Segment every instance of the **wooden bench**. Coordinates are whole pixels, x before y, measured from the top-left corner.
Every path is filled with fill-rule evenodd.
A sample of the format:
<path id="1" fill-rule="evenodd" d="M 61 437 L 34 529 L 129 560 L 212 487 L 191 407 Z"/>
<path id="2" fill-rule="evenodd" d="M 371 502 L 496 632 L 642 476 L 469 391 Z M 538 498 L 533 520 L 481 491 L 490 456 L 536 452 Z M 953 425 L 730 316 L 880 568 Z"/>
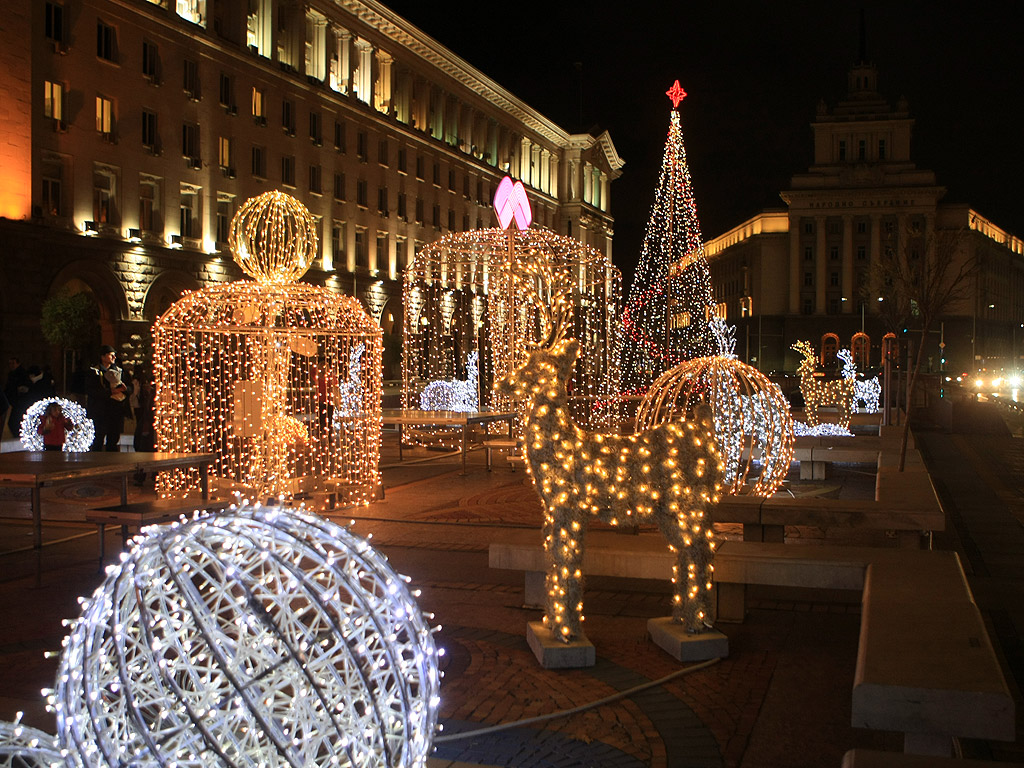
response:
<path id="1" fill-rule="evenodd" d="M 99 551 L 99 561 L 101 570 L 105 556 L 105 529 L 107 525 L 120 525 L 123 548 L 127 547 L 129 537 L 128 528 L 140 529 L 148 525 L 167 522 L 178 519 L 183 515 L 190 515 L 199 509 L 213 512 L 225 510 L 233 504 L 232 500 L 219 501 L 203 500 L 160 499 L 94 508 L 86 514 L 85 521 L 98 525 Z"/>
<path id="2" fill-rule="evenodd" d="M 950 755 L 954 737 L 1013 741 L 1015 737 L 1015 706 L 956 553 L 843 546 L 801 546 L 761 542 L 723 542 L 715 558 L 716 610 L 718 621 L 744 620 L 746 584 L 812 588 L 858 590 L 862 593 L 861 629 L 852 701 L 852 726 L 903 732 L 905 752 Z M 668 580 L 675 560 L 660 535 L 589 531 L 582 571 L 588 575 Z M 543 606 L 546 560 L 537 531 L 505 531 L 503 541 L 489 545 L 489 567 L 524 570 L 526 579 L 526 605 Z"/>
<path id="3" fill-rule="evenodd" d="M 485 439 L 482 444 L 485 450 L 486 458 L 485 460 L 487 471 L 492 471 L 493 459 L 492 452 L 497 451 L 507 451 L 509 455 L 505 456 L 512 467 L 513 472 L 518 464 L 522 462 L 521 450 L 522 446 L 521 441 L 510 438 L 504 439 Z"/>

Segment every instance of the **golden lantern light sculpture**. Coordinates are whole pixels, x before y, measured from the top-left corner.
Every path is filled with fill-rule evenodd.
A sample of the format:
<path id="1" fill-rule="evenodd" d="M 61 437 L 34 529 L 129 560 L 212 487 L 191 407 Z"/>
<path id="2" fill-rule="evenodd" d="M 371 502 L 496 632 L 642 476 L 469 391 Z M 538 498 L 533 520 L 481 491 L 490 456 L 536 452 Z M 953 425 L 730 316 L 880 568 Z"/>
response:
<path id="1" fill-rule="evenodd" d="M 572 277 L 571 313 L 567 320 L 581 346 L 580 360 L 570 375 L 570 405 L 575 420 L 592 427 L 608 423 L 611 402 L 617 389 L 620 353 L 617 323 L 621 276 L 608 257 L 570 237 L 560 236 L 546 229 L 530 228 L 528 204 L 523 189 L 514 228 L 498 209 L 498 217 L 508 229 L 496 227 L 448 235 L 420 250 L 404 272 L 404 318 L 403 325 L 402 400 L 404 408 L 419 409 L 423 392 L 441 380 L 453 385 L 467 384 L 476 373 L 479 392 L 479 409 L 513 409 L 515 404 L 504 395 L 493 393 L 492 384 L 525 360 L 531 344 L 539 341 L 541 324 L 537 309 L 512 280 L 510 268 L 517 265 L 546 264 Z M 475 351 L 475 372 L 469 362 Z"/>
<path id="2" fill-rule="evenodd" d="M 229 242 L 236 261 L 253 280 L 243 280 L 188 293 L 159 318 L 154 327 L 156 392 L 155 423 L 160 451 L 213 452 L 218 456 L 210 472 L 218 487 L 254 495 L 255 499 L 284 498 L 324 491 L 340 494 L 347 503 L 367 503 L 375 497 L 379 483 L 382 371 L 382 332 L 356 299 L 298 281 L 317 253 L 316 223 L 303 205 L 293 198 L 275 190 L 246 201 L 232 221 Z M 178 470 L 161 473 L 157 481 L 160 496 L 188 494 L 199 487 L 195 471 Z"/>
<path id="3" fill-rule="evenodd" d="M 672 569 L 673 595 L 672 621 L 694 634 L 706 632 L 711 620 L 710 595 L 715 544 L 710 510 L 720 499 L 722 466 L 709 410 L 701 409 L 698 420 L 660 425 L 631 436 L 586 430 L 573 420 L 566 388 L 579 352 L 579 342 L 566 338 L 570 284 L 546 264 L 515 271 L 522 293 L 533 300 L 544 321 L 544 337 L 523 364 L 496 384 L 498 393 L 526 403 L 525 438 L 526 465 L 545 508 L 543 534 L 548 561 L 544 626 L 551 638 L 568 643 L 581 637 L 583 616 L 583 564 L 586 530 L 593 517 L 615 526 L 650 521 L 657 524 L 677 559 Z M 536 277 L 546 277 L 546 291 L 535 291 Z"/>
<path id="4" fill-rule="evenodd" d="M 669 421 L 687 421 L 693 418 L 699 404 L 709 405 L 714 416 L 716 438 L 724 459 L 724 484 L 730 494 L 743 495 L 771 496 L 783 482 L 790 468 L 794 450 L 795 432 L 788 402 L 780 388 L 755 368 L 740 361 L 732 354 L 733 339 L 723 320 L 714 320 L 711 325 L 720 347 L 720 354 L 685 361 L 662 374 L 649 389 L 637 411 L 636 428 L 638 432 Z M 750 475 L 755 460 L 760 462 L 761 472 L 752 479 Z"/>

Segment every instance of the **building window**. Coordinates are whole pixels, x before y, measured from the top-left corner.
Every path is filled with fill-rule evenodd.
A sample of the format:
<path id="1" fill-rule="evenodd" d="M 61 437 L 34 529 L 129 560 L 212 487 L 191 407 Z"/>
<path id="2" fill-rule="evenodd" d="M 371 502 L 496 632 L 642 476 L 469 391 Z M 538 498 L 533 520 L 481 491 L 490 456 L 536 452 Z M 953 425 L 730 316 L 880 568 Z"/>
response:
<path id="1" fill-rule="evenodd" d="M 449 231 L 455 231 L 455 214 L 454 209 L 448 208 L 447 223 Z"/>
<path id="2" fill-rule="evenodd" d="M 198 187 L 182 185 L 180 193 L 180 227 L 179 234 L 184 238 L 197 239 L 201 237 L 201 222 L 200 209 L 201 201 Z"/>
<path id="3" fill-rule="evenodd" d="M 335 121 L 334 126 L 334 143 L 335 149 L 339 152 L 346 152 L 346 134 L 345 125 L 339 121 Z"/>
<path id="4" fill-rule="evenodd" d="M 425 217 L 424 208 L 425 208 L 423 200 L 418 198 L 416 202 L 415 209 L 415 219 L 416 223 L 421 225 L 424 223 Z"/>
<path id="5" fill-rule="evenodd" d="M 54 3 L 48 2 L 45 5 L 45 10 L 44 29 L 46 38 L 57 43 L 63 43 L 64 39 L 63 10 L 63 6 Z"/>
<path id="6" fill-rule="evenodd" d="M 862 245 L 858 245 L 856 252 L 856 257 L 858 261 L 862 261 L 866 260 L 867 256 L 867 251 L 866 246 Z"/>
<path id="7" fill-rule="evenodd" d="M 404 269 L 408 263 L 408 241 L 406 237 L 400 236 L 396 236 L 396 261 L 399 269 Z"/>
<path id="8" fill-rule="evenodd" d="M 119 217 L 116 203 L 117 185 L 116 173 L 112 169 L 96 167 L 94 171 L 93 184 L 93 219 L 97 224 L 114 225 L 119 224 Z"/>
<path id="9" fill-rule="evenodd" d="M 839 260 L 840 255 L 839 246 L 830 246 L 830 259 L 834 261 Z"/>
<path id="10" fill-rule="evenodd" d="M 51 81 L 44 81 L 44 116 L 59 122 L 63 120 L 63 84 Z"/>
<path id="11" fill-rule="evenodd" d="M 802 302 L 802 314 L 809 315 L 813 313 L 813 299 L 809 298 L 804 298 Z"/>
<path id="12" fill-rule="evenodd" d="M 388 233 L 378 232 L 376 239 L 376 270 L 387 269 L 389 260 L 388 247 Z"/>
<path id="13" fill-rule="evenodd" d="M 190 161 L 193 168 L 198 168 L 200 163 L 199 124 L 185 123 L 182 130 L 182 155 Z"/>
<path id="14" fill-rule="evenodd" d="M 253 87 L 252 92 L 252 114 L 256 122 L 261 125 L 266 125 L 266 97 L 264 89 Z"/>
<path id="15" fill-rule="evenodd" d="M 44 161 L 42 170 L 41 205 L 43 216 L 57 217 L 63 215 L 64 207 L 62 202 L 63 176 L 63 164 L 58 161 Z"/>
<path id="16" fill-rule="evenodd" d="M 253 176 L 263 179 L 267 178 L 267 151 L 265 147 L 259 146 L 252 146 L 252 172 Z"/>
<path id="17" fill-rule="evenodd" d="M 357 153 L 358 159 L 362 162 L 366 162 L 368 158 L 368 151 L 367 146 L 368 140 L 366 132 L 360 131 L 357 134 Z"/>
<path id="18" fill-rule="evenodd" d="M 840 287 L 840 276 L 839 272 L 834 271 L 830 273 L 830 286 L 835 287 Z"/>
<path id="19" fill-rule="evenodd" d="M 234 177 L 232 139 L 228 137 L 219 137 L 218 146 L 218 155 L 219 167 L 229 175 Z"/>
<path id="20" fill-rule="evenodd" d="M 358 206 L 365 208 L 368 207 L 367 181 L 361 179 L 357 181 L 357 197 L 356 201 Z"/>
<path id="21" fill-rule="evenodd" d="M 398 195 L 397 206 L 397 214 L 399 219 L 403 221 L 407 221 L 407 199 L 405 193 L 401 193 Z"/>
<path id="22" fill-rule="evenodd" d="M 235 108 L 234 89 L 234 79 L 229 75 L 221 72 L 219 80 L 219 103 L 227 109 L 232 115 Z"/>
<path id="23" fill-rule="evenodd" d="M 464 178 L 463 189 L 463 194 L 466 199 L 471 199 L 471 179 L 467 174 Z"/>
<path id="24" fill-rule="evenodd" d="M 113 102 L 111 99 L 101 96 L 96 96 L 96 131 L 109 140 L 112 137 L 114 125 Z"/>
<path id="25" fill-rule="evenodd" d="M 199 66 L 197 62 L 186 58 L 183 62 L 183 88 L 184 92 L 191 100 L 196 101 L 201 100 L 201 85 L 199 73 Z"/>
<path id="26" fill-rule="evenodd" d="M 285 133 L 291 136 L 295 135 L 295 114 L 294 103 L 286 99 L 282 101 L 282 127 Z"/>
<path id="27" fill-rule="evenodd" d="M 380 139 L 378 147 L 378 160 L 380 165 L 385 166 L 389 166 L 389 148 L 387 139 Z"/>
<path id="28" fill-rule="evenodd" d="M 336 268 L 339 265 L 344 264 L 346 260 L 345 241 L 346 226 L 345 222 L 334 220 L 332 228 L 332 246 L 333 264 Z"/>
<path id="29" fill-rule="evenodd" d="M 838 161 L 845 161 L 847 158 L 847 148 L 845 139 L 838 142 Z"/>
<path id="30" fill-rule="evenodd" d="M 233 214 L 233 198 L 228 195 L 218 195 L 216 215 L 216 242 L 223 244 L 229 242 L 230 225 Z"/>
<path id="31" fill-rule="evenodd" d="M 860 234 L 865 234 L 867 230 L 867 226 L 865 221 L 857 221 L 857 232 Z"/>
<path id="32" fill-rule="evenodd" d="M 879 139 L 878 144 L 878 160 L 886 160 L 886 141 L 883 139 Z"/>
<path id="33" fill-rule="evenodd" d="M 858 160 L 862 161 L 866 159 L 866 141 L 862 139 L 863 140 L 858 140 Z"/>
<path id="34" fill-rule="evenodd" d="M 149 41 L 143 41 L 142 46 L 142 74 L 151 82 L 155 84 L 159 82 L 159 50 L 157 45 Z"/>
<path id="35" fill-rule="evenodd" d="M 454 169 L 449 169 L 448 176 L 448 191 L 455 191 L 456 185 L 456 173 Z"/>
<path id="36" fill-rule="evenodd" d="M 283 155 L 281 161 L 281 177 L 283 185 L 295 187 L 295 157 L 290 155 Z"/>
<path id="37" fill-rule="evenodd" d="M 160 180 L 154 177 L 141 177 L 139 191 L 139 228 L 143 233 L 155 234 L 159 228 L 160 222 Z"/>
<path id="38" fill-rule="evenodd" d="M 311 142 L 317 146 L 322 146 L 323 142 L 322 133 L 322 118 L 320 113 L 316 111 L 311 111 L 309 117 L 309 134 Z"/>
<path id="39" fill-rule="evenodd" d="M 146 110 L 142 110 L 141 126 L 142 130 L 141 137 L 143 147 L 152 154 L 157 154 L 159 149 L 157 113 Z"/>
<path id="40" fill-rule="evenodd" d="M 385 217 L 389 215 L 388 202 L 388 191 L 386 186 L 382 186 L 378 188 L 378 210 L 379 214 Z"/>
<path id="41" fill-rule="evenodd" d="M 338 201 L 344 201 L 346 198 L 346 189 L 345 174 L 342 172 L 336 172 L 334 175 L 334 199 Z"/>
<path id="42" fill-rule="evenodd" d="M 805 246 L 804 251 L 804 261 L 813 261 L 814 256 L 813 255 L 813 247 L 809 246 Z"/>
<path id="43" fill-rule="evenodd" d="M 407 151 L 404 147 L 399 149 L 397 157 L 397 170 L 402 173 L 407 173 Z"/>
<path id="44" fill-rule="evenodd" d="M 418 180 L 424 180 L 424 159 L 422 155 L 418 155 L 416 159 L 416 166 L 415 175 Z"/>
<path id="45" fill-rule="evenodd" d="M 436 186 L 440 187 L 440 165 L 436 160 L 433 164 L 432 173 L 432 183 Z"/>
<path id="46" fill-rule="evenodd" d="M 366 233 L 366 229 L 357 227 L 355 234 L 355 267 L 368 268 L 368 249 Z"/>
<path id="47" fill-rule="evenodd" d="M 97 56 L 102 59 L 111 62 L 117 62 L 116 31 L 115 27 L 105 24 L 102 20 L 97 20 Z"/>
<path id="48" fill-rule="evenodd" d="M 434 204 L 432 208 L 432 223 L 435 228 L 441 228 L 441 221 L 440 204 Z"/>
<path id="49" fill-rule="evenodd" d="M 805 234 L 814 234 L 814 223 L 811 221 L 805 221 L 803 228 Z"/>
<path id="50" fill-rule="evenodd" d="M 476 197 L 478 204 L 482 205 L 485 203 L 484 192 L 484 188 L 482 180 L 477 180 L 476 187 Z"/>
<path id="51" fill-rule="evenodd" d="M 318 164 L 313 164 L 309 166 L 309 189 L 311 193 L 318 194 L 322 194 L 322 167 Z"/>
<path id="52" fill-rule="evenodd" d="M 465 232 L 469 231 L 470 227 L 470 219 L 469 215 L 464 213 L 462 219 L 462 231 Z"/>
<path id="53" fill-rule="evenodd" d="M 829 308 L 828 313 L 834 315 L 840 313 L 840 299 L 834 297 L 829 299 Z"/>
<path id="54" fill-rule="evenodd" d="M 804 273 L 804 286 L 808 287 L 812 287 L 814 283 L 813 276 L 813 272 L 808 271 Z"/>

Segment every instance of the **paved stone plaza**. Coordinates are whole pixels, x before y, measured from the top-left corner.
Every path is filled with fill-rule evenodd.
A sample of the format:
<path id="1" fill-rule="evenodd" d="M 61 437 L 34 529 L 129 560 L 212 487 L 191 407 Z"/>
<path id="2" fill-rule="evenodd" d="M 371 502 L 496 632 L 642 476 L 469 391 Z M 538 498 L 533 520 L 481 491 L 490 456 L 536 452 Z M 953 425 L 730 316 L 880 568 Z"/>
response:
<path id="1" fill-rule="evenodd" d="M 540 611 L 523 608 L 522 574 L 487 568 L 487 546 L 510 528 L 540 528 L 540 507 L 521 470 L 513 474 L 504 463 L 488 474 L 481 451 L 470 454 L 470 474 L 461 476 L 458 457 L 413 450 L 399 466 L 393 436 L 384 437 L 386 499 L 369 507 L 331 513 L 367 536 L 422 590 L 420 604 L 441 625 L 440 644 L 445 648 L 441 714 L 445 728 L 432 764 L 503 766 L 839 766 L 844 751 L 856 747 L 901 751 L 903 735 L 850 728 L 850 701 L 859 629 L 859 594 L 753 589 L 746 623 L 719 626 L 729 636 L 730 656 L 721 662 L 619 700 L 566 717 L 460 738 L 462 733 L 575 708 L 678 672 L 682 667 L 646 637 L 647 618 L 668 614 L 669 583 L 590 578 L 586 593 L 587 635 L 597 648 L 597 665 L 584 670 L 543 670 L 525 643 L 526 622 L 540 619 Z M 26 722 L 53 731 L 53 718 L 44 712 L 38 690 L 52 683 L 56 662 L 42 653 L 60 648 L 61 619 L 77 614 L 76 598 L 98 584 L 96 531 L 80 523 L 83 508 L 117 500 L 118 486 L 95 482 L 44 490 L 45 546 L 40 554 L 31 552 L 27 494 L 15 489 L 0 489 L 0 582 L 0 719 L 24 709 Z M 950 529 L 935 545 L 958 548 L 997 649 L 1002 653 L 1020 713 L 1019 681 L 1024 680 L 1020 635 L 1024 627 L 1024 449 L 1019 438 L 929 433 L 918 436 L 950 518 Z M 862 467 L 840 466 L 830 479 L 803 492 L 856 498 L 873 484 Z M 1023 760 L 1020 739 L 1014 744 L 965 743 L 966 754 L 994 760 Z M 796 528 L 786 533 L 794 546 L 811 546 L 834 533 Z M 132 499 L 152 495 L 148 484 L 132 490 Z M 117 551 L 117 535 L 109 532 L 107 552 Z M 881 531 L 872 543 L 879 546 L 893 546 Z"/>

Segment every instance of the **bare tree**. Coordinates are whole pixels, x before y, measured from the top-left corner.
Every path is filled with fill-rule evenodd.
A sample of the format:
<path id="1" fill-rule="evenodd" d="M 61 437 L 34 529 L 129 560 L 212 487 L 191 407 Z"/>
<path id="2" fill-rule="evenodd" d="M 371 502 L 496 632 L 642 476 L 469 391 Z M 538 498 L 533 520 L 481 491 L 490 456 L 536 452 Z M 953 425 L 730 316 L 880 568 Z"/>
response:
<path id="1" fill-rule="evenodd" d="M 964 247 L 967 234 L 965 229 L 931 231 L 925 236 L 917 229 L 910 226 L 899 240 L 891 239 L 881 258 L 873 262 L 868 275 L 869 291 L 882 298 L 884 321 L 898 323 L 903 319 L 907 328 L 921 332 L 918 350 L 908 382 L 908 403 L 913 397 L 928 334 L 939 319 L 969 297 L 978 260 Z M 904 422 L 898 470 L 904 472 L 909 432 L 909 413 Z"/>

